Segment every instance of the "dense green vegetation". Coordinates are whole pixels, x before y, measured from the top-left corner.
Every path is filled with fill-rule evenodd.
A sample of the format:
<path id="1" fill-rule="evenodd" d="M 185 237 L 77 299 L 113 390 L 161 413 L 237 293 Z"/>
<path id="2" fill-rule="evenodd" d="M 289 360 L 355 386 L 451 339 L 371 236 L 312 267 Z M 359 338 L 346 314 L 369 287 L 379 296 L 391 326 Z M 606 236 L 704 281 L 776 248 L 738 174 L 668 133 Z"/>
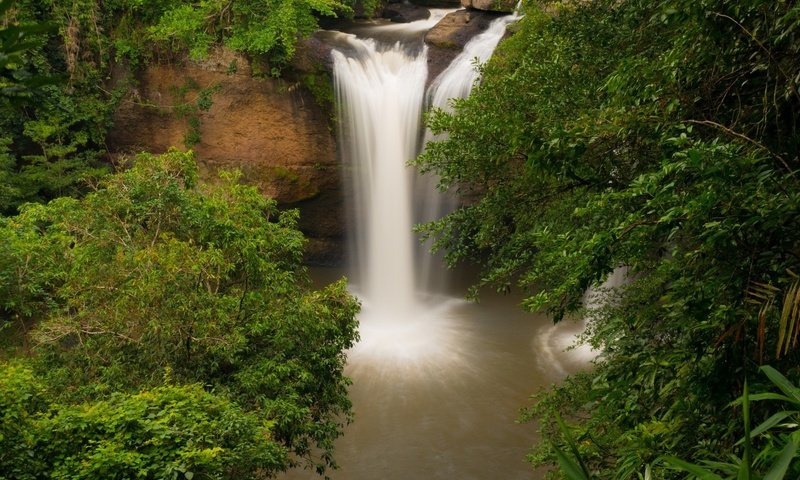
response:
<path id="1" fill-rule="evenodd" d="M 417 164 L 442 176 L 442 188 L 456 187 L 476 200 L 442 220 L 423 227 L 452 262 L 478 258 L 484 266 L 480 283 L 504 290 L 516 285 L 529 292 L 524 309 L 545 309 L 557 320 L 579 313 L 591 319 L 585 339 L 603 352 L 595 368 L 538 397 L 526 416 L 539 419 L 547 442 L 530 455 L 534 465 L 555 463 L 557 451 L 568 452 L 562 432 L 566 428 L 586 469 L 582 472 L 597 478 L 679 478 L 686 475 L 662 460 L 667 455 L 694 462 L 743 458 L 753 479 L 768 472 L 783 451 L 791 460 L 800 440 L 796 423 L 783 416 L 753 438 L 753 456 L 743 456 L 745 424 L 756 426 L 797 399 L 784 392 L 783 401 L 754 403 L 746 415 L 739 401 L 747 378 L 751 391 L 763 395 L 775 388 L 757 369 L 769 363 L 796 384 L 800 374 L 798 359 L 800 246 L 800 179 L 800 114 L 800 5 L 786 0 L 571 0 L 527 2 L 523 19 L 483 72 L 483 82 L 470 99 L 458 102 L 456 115 L 435 114 L 429 122 L 435 130 L 449 132 L 449 140 L 429 146 Z M 628 268 L 627 284 L 605 292 L 605 301 L 592 311 L 583 312 L 583 293 L 618 267 Z M 794 460 L 785 478 L 800 478 L 800 462 Z M 557 416 L 565 419 L 564 429 L 558 429 Z M 723 463 L 708 467 L 722 474 Z"/>
<path id="2" fill-rule="evenodd" d="M 64 197 L 45 204 L 26 204 L 19 215 L 0 219 L 0 307 L 3 313 L 2 335 L 26 356 L 23 364 L 4 364 L 2 378 L 3 427 L 0 472 L 8 478 L 175 478 L 201 472 L 215 478 L 250 478 L 270 475 L 296 464 L 313 465 L 320 471 L 333 464 L 332 447 L 350 413 L 343 352 L 355 342 L 357 304 L 340 281 L 318 291 L 311 290 L 301 263 L 304 240 L 296 227 L 296 212 L 278 212 L 274 202 L 264 199 L 255 188 L 239 185 L 237 175 L 227 173 L 215 186 L 199 185 L 193 155 L 174 151 L 160 156 L 139 155 L 130 169 L 104 178 L 84 199 Z"/>
<path id="3" fill-rule="evenodd" d="M 0 4 L 0 25 L 6 33 L 0 38 L 3 54 L 0 58 L 0 160 L 0 214 L 14 214 L 19 205 L 32 201 L 45 201 L 64 195 L 75 196 L 86 192 L 86 179 L 95 179 L 107 173 L 105 139 L 113 114 L 124 94 L 136 81 L 133 72 L 154 62 L 177 62 L 204 57 L 214 47 L 223 45 L 251 56 L 266 74 L 281 75 L 295 52 L 298 40 L 317 28 L 318 19 L 324 16 L 350 15 L 357 3 L 337 0 L 263 1 L 253 0 L 201 1 L 196 2 L 119 0 L 104 2 L 93 0 L 64 1 L 26 0 L 3 0 Z M 371 13 L 378 2 L 359 2 L 358 7 Z M 190 133 L 187 144 L 196 143 L 196 133 Z M 17 34 L 21 31 L 25 33 L 23 40 Z"/>
<path id="4" fill-rule="evenodd" d="M 1 478 L 27 479 L 46 478 L 77 479 L 117 478 L 251 478 L 258 468 L 273 470 L 280 467 L 284 453 L 278 445 L 269 439 L 269 429 L 259 423 L 258 418 L 245 412 L 236 404 L 197 385 L 176 386 L 168 385 L 132 395 L 117 393 L 105 400 L 77 405 L 52 405 L 48 398 L 50 392 L 29 369 L 13 364 L 0 370 L 0 405 L 2 414 L 0 426 L 0 444 L 3 448 L 0 458 Z"/>
<path id="5" fill-rule="evenodd" d="M 240 185 L 238 173 L 226 173 L 211 186 L 200 183 L 193 154 L 174 151 L 158 156 L 143 154 L 111 169 L 104 141 L 120 98 L 135 81 L 134 72 L 150 63 L 202 57 L 211 48 L 222 44 L 250 55 L 276 75 L 286 66 L 300 37 L 314 30 L 318 16 L 347 13 L 351 7 L 337 1 L 283 2 L 129 2 L 0 0 L 0 301 L 0 479 L 69 478 L 265 478 L 298 464 L 323 473 L 333 466 L 333 443 L 350 417 L 344 351 L 355 342 L 357 303 L 341 281 L 319 290 L 312 289 L 301 263 L 304 243 L 294 211 L 281 212 L 253 188 Z M 185 116 L 190 127 L 186 146 L 196 143 L 200 111 L 209 109 L 216 86 L 205 88 L 176 85 L 176 114 Z M 191 89 L 199 90 L 191 102 L 183 97 Z"/>

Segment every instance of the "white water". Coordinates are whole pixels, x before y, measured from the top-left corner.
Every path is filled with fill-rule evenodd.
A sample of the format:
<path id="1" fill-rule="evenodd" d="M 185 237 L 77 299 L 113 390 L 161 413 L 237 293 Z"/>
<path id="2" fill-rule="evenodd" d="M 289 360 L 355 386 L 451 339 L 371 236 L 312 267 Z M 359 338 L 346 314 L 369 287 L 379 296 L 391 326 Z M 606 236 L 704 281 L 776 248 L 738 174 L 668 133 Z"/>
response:
<path id="1" fill-rule="evenodd" d="M 365 316 L 382 324 L 407 321 L 430 309 L 426 302 L 434 294 L 441 293 L 441 286 L 428 280 L 434 277 L 432 263 L 439 262 L 417 246 L 412 226 L 438 218 L 453 206 L 452 200 L 435 190 L 436 179 L 419 177 L 405 165 L 419 153 L 422 129 L 421 120 L 427 74 L 427 49 L 411 42 L 388 45 L 350 35 L 346 37 L 347 53 L 333 50 L 335 87 L 340 108 L 340 143 L 346 163 L 350 166 L 355 229 L 351 252 L 356 287 L 365 305 Z M 448 109 L 450 99 L 467 97 L 478 78 L 475 62 L 486 62 L 514 16 L 496 19 L 486 31 L 469 41 L 463 51 L 431 85 L 428 96 L 433 107 Z M 428 20 L 380 27 L 381 34 L 391 31 L 406 36 L 426 31 L 447 12 L 443 10 L 434 13 Z"/>
<path id="2" fill-rule="evenodd" d="M 360 342 L 349 354 L 352 368 L 365 364 L 383 363 L 390 366 L 382 374 L 404 374 L 467 364 L 468 353 L 459 346 L 465 344 L 453 312 L 464 301 L 444 295 L 446 274 L 439 259 L 428 254 L 429 245 L 420 246 L 412 230 L 414 224 L 434 220 L 453 208 L 455 201 L 435 190 L 436 178 L 419 178 L 414 170 L 405 165 L 419 153 L 422 142 L 422 114 L 427 76 L 427 50 L 420 42 L 420 35 L 437 22 L 447 11 L 436 11 L 429 20 L 372 28 L 384 40 L 387 30 L 397 35 L 405 42 L 384 43 L 351 35 L 344 36 L 344 49 L 333 51 L 335 88 L 339 106 L 340 145 L 345 163 L 351 171 L 350 187 L 353 195 L 354 236 L 351 242 L 352 285 L 362 302 Z M 438 108 L 446 108 L 449 99 L 468 95 L 477 78 L 473 59 L 483 62 L 489 58 L 513 16 L 494 20 L 487 31 L 469 41 L 464 50 L 432 84 L 428 94 Z"/>
<path id="3" fill-rule="evenodd" d="M 354 177 L 352 183 L 357 211 L 355 244 L 359 289 L 373 316 L 401 320 L 412 314 L 416 306 L 414 265 L 413 258 L 412 207 L 410 189 L 412 175 L 405 163 L 416 155 L 419 136 L 422 101 L 427 70 L 425 50 L 417 55 L 409 55 L 399 42 L 392 46 L 381 46 L 374 41 L 350 38 L 357 57 L 348 57 L 338 51 L 333 51 L 335 86 L 341 108 L 342 147 L 350 162 Z"/>
<path id="4" fill-rule="evenodd" d="M 451 63 L 432 83 L 428 90 L 429 106 L 451 112 L 453 111 L 450 99 L 465 98 L 470 94 L 473 87 L 479 79 L 479 72 L 476 66 L 487 62 L 505 33 L 508 24 L 518 19 L 518 15 L 509 15 L 494 20 L 486 30 L 472 39 L 465 46 L 463 50 Z"/>

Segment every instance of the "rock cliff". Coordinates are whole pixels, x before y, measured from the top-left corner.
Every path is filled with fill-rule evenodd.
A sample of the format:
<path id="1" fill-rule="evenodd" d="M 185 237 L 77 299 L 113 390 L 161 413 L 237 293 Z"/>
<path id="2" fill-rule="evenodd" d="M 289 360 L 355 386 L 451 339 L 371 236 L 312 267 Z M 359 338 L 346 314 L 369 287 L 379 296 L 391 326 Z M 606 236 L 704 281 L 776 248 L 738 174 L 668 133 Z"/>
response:
<path id="1" fill-rule="evenodd" d="M 343 229 L 340 175 L 336 155 L 336 147 L 327 112 L 318 106 L 303 80 L 311 77 L 298 76 L 297 82 L 268 78 L 253 78 L 251 65 L 245 58 L 221 49 L 202 62 L 151 66 L 137 75 L 134 85 L 116 113 L 114 126 L 107 139 L 109 150 L 117 155 L 141 151 L 162 152 L 172 147 L 186 148 L 186 139 L 197 142 L 193 147 L 204 179 L 213 180 L 220 169 L 241 169 L 246 183 L 257 186 L 264 194 L 277 200 L 282 207 L 298 207 L 301 212 L 301 228 L 309 239 L 308 260 L 312 263 L 335 263 L 340 259 Z M 206 112 L 202 108 L 200 96 L 210 94 L 211 105 Z"/>
<path id="2" fill-rule="evenodd" d="M 300 226 L 308 238 L 308 262 L 315 264 L 336 264 L 341 262 L 345 227 L 340 167 L 337 159 L 335 138 L 331 123 L 332 105 L 319 107 L 320 100 L 332 102 L 332 88 L 328 74 L 332 67 L 329 44 L 323 31 L 300 44 L 293 66 L 293 79 L 254 78 L 253 70 L 259 68 L 242 57 L 224 49 L 217 49 L 203 62 L 184 61 L 176 64 L 154 64 L 136 75 L 128 94 L 117 111 L 107 144 L 112 155 L 123 155 L 145 151 L 160 153 L 173 147 L 194 149 L 204 179 L 213 181 L 221 169 L 240 169 L 245 182 L 257 186 L 264 195 L 276 199 L 282 207 L 300 209 Z M 472 37 L 485 30 L 498 13 L 467 9 L 450 13 L 425 35 L 429 50 L 429 82 L 445 69 Z M 403 4 L 390 4 L 410 9 L 399 13 L 415 15 L 418 8 Z M 430 0 L 434 5 L 459 0 Z M 129 72 L 119 71 L 116 78 L 129 76 Z"/>
<path id="3" fill-rule="evenodd" d="M 469 9 L 461 9 L 447 15 L 425 35 L 425 42 L 429 47 L 428 58 L 428 83 L 432 82 L 452 61 L 461 52 L 468 41 L 488 28 L 489 24 L 495 19 L 505 14 Z"/>
<path id="4" fill-rule="evenodd" d="M 461 5 L 466 8 L 476 9 L 477 10 L 498 12 L 511 13 L 515 10 L 516 4 L 516 0 L 461 0 Z"/>

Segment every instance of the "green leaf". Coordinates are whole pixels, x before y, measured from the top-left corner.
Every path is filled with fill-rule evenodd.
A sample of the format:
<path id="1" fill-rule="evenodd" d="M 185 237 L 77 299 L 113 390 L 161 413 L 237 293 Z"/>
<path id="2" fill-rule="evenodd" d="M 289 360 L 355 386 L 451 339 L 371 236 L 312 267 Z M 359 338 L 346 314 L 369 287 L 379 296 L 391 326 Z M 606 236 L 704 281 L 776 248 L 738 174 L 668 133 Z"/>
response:
<path id="1" fill-rule="evenodd" d="M 783 420 L 788 417 L 792 415 L 797 412 L 783 411 L 774 414 L 755 428 L 750 432 L 750 438 L 754 438 L 764 432 L 779 424 Z M 736 444 L 737 445 L 743 444 L 744 439 L 740 439 Z"/>
<path id="2" fill-rule="evenodd" d="M 751 402 L 756 401 L 771 400 L 775 400 L 790 403 L 794 403 L 792 399 L 784 395 L 779 394 L 775 393 L 768 392 L 766 393 L 762 393 L 754 394 L 750 395 L 749 399 Z M 736 401 L 732 402 L 732 405 L 737 405 L 741 404 L 741 399 L 737 399 Z"/>
<path id="3" fill-rule="evenodd" d="M 796 440 L 791 436 L 790 439 L 781 451 L 778 458 L 769 471 L 768 471 L 763 480 L 783 480 L 790 465 L 796 454 L 798 447 Z"/>
<path id="4" fill-rule="evenodd" d="M 582 472 L 585 477 L 589 478 L 590 475 L 588 469 L 584 463 L 576 444 L 571 435 L 568 428 L 560 415 L 556 412 L 555 419 L 561 432 L 564 437 Z"/>
<path id="5" fill-rule="evenodd" d="M 723 478 L 708 470 L 698 465 L 684 461 L 675 457 L 666 456 L 661 458 L 668 464 L 676 469 L 688 472 L 701 480 L 723 480 Z"/>
<path id="6" fill-rule="evenodd" d="M 760 368 L 774 384 L 789 398 L 788 400 L 796 405 L 800 406 L 800 390 L 796 387 L 778 371 L 769 366 L 765 365 Z"/>
<path id="7" fill-rule="evenodd" d="M 584 471 L 581 465 L 580 465 L 574 460 L 568 457 L 561 449 L 554 445 L 553 447 L 560 467 L 569 480 L 591 480 Z"/>
<path id="8" fill-rule="evenodd" d="M 746 377 L 745 377 L 743 389 L 743 396 L 742 410 L 744 429 L 745 434 L 744 441 L 744 454 L 739 467 L 739 472 L 738 476 L 739 480 L 750 480 L 751 476 L 751 463 L 753 459 L 752 452 L 751 430 L 750 407 L 750 398 L 748 382 Z"/>

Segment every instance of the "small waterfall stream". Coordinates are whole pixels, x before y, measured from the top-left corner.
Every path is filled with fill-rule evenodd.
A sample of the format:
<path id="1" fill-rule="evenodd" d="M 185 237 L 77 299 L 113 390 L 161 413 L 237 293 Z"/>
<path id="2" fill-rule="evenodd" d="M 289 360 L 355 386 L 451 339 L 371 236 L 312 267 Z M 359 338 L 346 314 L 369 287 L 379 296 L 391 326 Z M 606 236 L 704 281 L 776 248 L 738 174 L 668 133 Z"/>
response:
<path id="1" fill-rule="evenodd" d="M 475 37 L 466 44 L 463 50 L 451 63 L 432 83 L 428 90 L 429 106 L 449 111 L 453 111 L 449 100 L 457 98 L 466 98 L 470 93 L 479 75 L 476 64 L 480 65 L 488 61 L 505 32 L 507 25 L 519 18 L 516 14 L 501 17 L 493 21 L 485 31 Z"/>
<path id="2" fill-rule="evenodd" d="M 519 19 L 517 14 L 496 18 L 486 30 L 469 41 L 461 52 L 440 75 L 435 78 L 426 92 L 426 108 L 443 110 L 449 112 L 453 112 L 452 99 L 468 97 L 479 78 L 477 66 L 489 60 L 500 40 L 505 34 L 507 25 Z M 438 179 L 432 175 L 417 176 L 414 189 L 417 202 L 416 208 L 415 223 L 426 223 L 440 218 L 454 210 L 458 200 L 448 192 L 438 192 L 436 187 Z M 441 270 L 442 256 L 429 254 L 432 244 L 431 240 L 422 245 L 422 253 L 417 260 L 418 268 L 417 283 L 424 287 L 426 291 L 438 291 L 447 282 L 446 273 Z M 444 135 L 435 136 L 426 129 L 424 143 L 435 140 L 443 140 Z"/>

